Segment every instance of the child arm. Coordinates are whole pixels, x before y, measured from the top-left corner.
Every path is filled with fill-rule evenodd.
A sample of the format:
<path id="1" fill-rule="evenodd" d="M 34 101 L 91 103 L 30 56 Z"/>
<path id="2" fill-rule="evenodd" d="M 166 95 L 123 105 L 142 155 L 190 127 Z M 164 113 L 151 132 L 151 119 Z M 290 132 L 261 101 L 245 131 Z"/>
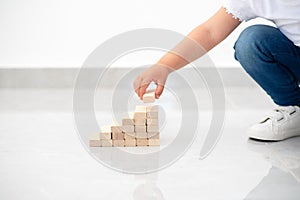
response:
<path id="1" fill-rule="evenodd" d="M 134 83 L 134 87 L 135 91 L 141 99 L 150 83 L 153 81 L 157 86 L 155 94 L 158 99 L 163 91 L 166 80 L 168 75 L 173 71 L 181 68 L 200 57 L 213 48 L 226 38 L 241 22 L 230 14 L 227 13 L 225 8 L 221 7 L 213 16 L 190 32 L 187 36 L 189 39 L 181 41 L 175 48 L 175 52 L 178 52 L 185 57 L 189 57 L 188 61 L 180 56 L 176 54 L 172 53 L 172 51 L 168 52 L 154 65 L 149 68 L 143 72 L 135 79 Z M 203 51 L 193 51 L 194 48 L 191 42 L 186 42 L 189 40 L 194 40 L 197 44 L 203 48 Z"/>

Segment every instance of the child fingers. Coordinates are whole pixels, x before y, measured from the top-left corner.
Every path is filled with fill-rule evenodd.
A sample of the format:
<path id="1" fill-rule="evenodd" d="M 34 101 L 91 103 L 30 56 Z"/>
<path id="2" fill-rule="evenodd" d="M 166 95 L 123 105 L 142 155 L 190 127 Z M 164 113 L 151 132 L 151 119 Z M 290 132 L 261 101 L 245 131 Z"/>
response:
<path id="1" fill-rule="evenodd" d="M 142 79 L 139 77 L 138 77 L 134 80 L 134 84 L 132 85 L 134 85 L 134 89 L 137 95 L 140 97 L 140 90 Z"/>
<path id="2" fill-rule="evenodd" d="M 148 87 L 150 83 L 145 83 L 147 84 L 143 84 L 139 89 L 139 95 L 138 95 L 142 101 L 142 99 L 144 94 L 145 94 Z"/>
<path id="3" fill-rule="evenodd" d="M 158 99 L 161 95 L 164 89 L 164 85 L 158 84 L 157 85 L 155 93 L 155 98 Z"/>

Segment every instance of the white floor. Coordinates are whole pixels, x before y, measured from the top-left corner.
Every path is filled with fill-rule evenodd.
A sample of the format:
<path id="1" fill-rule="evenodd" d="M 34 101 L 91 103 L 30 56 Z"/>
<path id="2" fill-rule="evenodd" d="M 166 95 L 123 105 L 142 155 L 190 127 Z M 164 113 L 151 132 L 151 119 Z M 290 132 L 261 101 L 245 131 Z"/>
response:
<path id="1" fill-rule="evenodd" d="M 226 118 L 222 137 L 211 154 L 204 160 L 199 160 L 199 155 L 204 136 L 200 134 L 192 146 L 181 159 L 169 167 L 156 173 L 144 175 L 135 175 L 120 173 L 104 166 L 95 160 L 86 150 L 81 143 L 76 131 L 72 111 L 72 90 L 0 90 L 0 199 L 20 199 L 24 200 L 45 199 L 110 199 L 114 200 L 127 199 L 145 200 L 150 199 L 175 199 L 244 200 L 264 199 L 281 200 L 300 199 L 300 138 L 295 138 L 277 143 L 265 143 L 248 140 L 245 134 L 247 127 L 258 120 L 274 106 L 265 94 L 256 88 L 226 88 Z M 209 109 L 203 109 L 202 114 L 208 118 L 203 118 L 201 122 L 204 126 L 208 126 L 210 113 Z M 161 100 L 168 103 L 168 95 Z M 168 142 L 168 137 L 162 138 L 163 143 Z"/>

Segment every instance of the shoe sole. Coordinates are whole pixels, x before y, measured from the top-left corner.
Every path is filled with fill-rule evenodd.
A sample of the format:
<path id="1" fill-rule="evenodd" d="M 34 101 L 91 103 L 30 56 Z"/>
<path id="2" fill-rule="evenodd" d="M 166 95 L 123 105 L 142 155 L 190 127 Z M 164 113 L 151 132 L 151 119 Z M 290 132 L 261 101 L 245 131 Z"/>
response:
<path id="1" fill-rule="evenodd" d="M 299 137 L 300 135 L 296 135 L 284 138 L 275 138 L 269 139 L 271 138 L 265 138 L 257 136 L 250 136 L 250 134 L 248 134 L 249 139 L 256 140 L 256 141 L 269 142 L 277 142 L 292 138 L 297 137 Z"/>

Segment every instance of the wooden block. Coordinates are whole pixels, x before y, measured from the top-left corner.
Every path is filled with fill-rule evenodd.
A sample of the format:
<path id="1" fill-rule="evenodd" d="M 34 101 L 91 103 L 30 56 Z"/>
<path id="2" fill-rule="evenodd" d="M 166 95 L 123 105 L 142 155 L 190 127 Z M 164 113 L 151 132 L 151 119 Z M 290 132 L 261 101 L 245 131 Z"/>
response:
<path id="1" fill-rule="evenodd" d="M 159 123 L 159 122 L 157 118 L 156 119 L 154 118 L 147 118 L 146 123 L 148 125 L 157 125 L 158 127 Z"/>
<path id="2" fill-rule="evenodd" d="M 124 133 L 118 133 L 117 138 L 117 140 L 124 140 Z"/>
<path id="3" fill-rule="evenodd" d="M 151 146 L 160 146 L 160 139 L 148 139 L 148 145 Z"/>
<path id="4" fill-rule="evenodd" d="M 128 125 L 134 125 L 134 119 L 132 118 L 123 118 L 122 120 L 122 124 L 123 126 Z"/>
<path id="5" fill-rule="evenodd" d="M 160 136 L 159 132 L 148 132 L 147 135 L 148 138 L 151 139 L 159 139 L 160 137 Z"/>
<path id="6" fill-rule="evenodd" d="M 130 133 L 135 132 L 135 128 L 134 125 L 123 125 L 122 127 L 122 131 L 125 133 Z"/>
<path id="7" fill-rule="evenodd" d="M 106 139 L 107 140 L 112 139 L 112 134 L 110 133 L 101 133 L 101 135 L 100 139 Z"/>
<path id="8" fill-rule="evenodd" d="M 114 140 L 118 138 L 118 134 L 120 133 L 112 133 L 112 139 Z"/>
<path id="9" fill-rule="evenodd" d="M 104 147 L 112 147 L 112 140 L 110 139 L 108 140 L 101 140 L 101 146 Z"/>
<path id="10" fill-rule="evenodd" d="M 118 147 L 124 147 L 125 141 L 123 140 L 112 140 L 113 144 L 113 146 Z"/>
<path id="11" fill-rule="evenodd" d="M 150 90 L 146 91 L 147 92 L 143 95 L 143 99 L 142 97 L 144 103 L 153 103 L 155 100 L 155 90 Z"/>
<path id="12" fill-rule="evenodd" d="M 155 106 L 147 106 L 146 111 L 146 117 L 152 119 L 158 119 L 158 113 L 159 109 L 158 105 L 153 105 Z"/>
<path id="13" fill-rule="evenodd" d="M 137 105 L 135 109 L 135 112 L 147 112 L 147 108 L 152 106 L 149 106 Z"/>
<path id="14" fill-rule="evenodd" d="M 156 111 L 150 111 L 152 112 L 147 112 L 146 114 L 146 118 L 154 119 L 158 119 L 158 112 Z"/>
<path id="15" fill-rule="evenodd" d="M 134 119 L 135 121 L 139 119 L 146 119 L 146 115 L 147 117 L 146 112 L 135 112 L 134 115 Z"/>
<path id="16" fill-rule="evenodd" d="M 136 142 L 137 142 L 137 146 L 148 146 L 148 139 L 137 139 Z"/>
<path id="17" fill-rule="evenodd" d="M 111 133 L 111 127 L 107 125 L 105 126 L 101 126 L 100 139 L 110 139 L 112 138 Z"/>
<path id="18" fill-rule="evenodd" d="M 146 108 L 146 112 L 158 112 L 159 110 L 159 106 L 158 105 L 155 105 L 151 106 L 147 106 Z"/>
<path id="19" fill-rule="evenodd" d="M 144 139 L 148 138 L 148 136 L 147 132 L 136 132 L 135 135 L 136 138 L 139 139 Z"/>
<path id="20" fill-rule="evenodd" d="M 89 146 L 92 147 L 101 147 L 101 141 L 99 140 L 89 140 Z"/>
<path id="21" fill-rule="evenodd" d="M 89 138 L 89 146 L 92 147 L 99 147 L 101 146 L 100 135 L 99 133 L 92 133 Z"/>
<path id="22" fill-rule="evenodd" d="M 147 132 L 155 132 L 155 133 L 159 132 L 159 127 L 156 125 L 147 125 Z"/>
<path id="23" fill-rule="evenodd" d="M 135 121 L 137 119 L 146 119 L 146 117 L 147 107 L 145 106 L 136 106 L 136 108 L 134 113 L 134 117 Z"/>
<path id="24" fill-rule="evenodd" d="M 116 133 L 112 133 L 112 139 L 115 140 L 123 140 L 124 138 L 124 133 L 123 132 L 119 133 L 120 132 L 114 132 Z"/>
<path id="25" fill-rule="evenodd" d="M 125 133 L 124 136 L 125 141 L 126 140 L 130 140 L 135 139 L 135 133 L 134 132 L 132 133 Z"/>
<path id="26" fill-rule="evenodd" d="M 138 118 L 134 120 L 134 124 L 137 125 L 146 125 L 146 119 L 144 118 Z"/>
<path id="27" fill-rule="evenodd" d="M 111 128 L 111 132 L 114 133 L 122 133 L 122 126 L 114 125 L 112 125 Z"/>
<path id="28" fill-rule="evenodd" d="M 125 140 L 125 143 L 124 143 L 126 147 L 131 147 L 136 146 L 136 139 L 132 139 L 128 140 Z"/>
<path id="29" fill-rule="evenodd" d="M 136 125 L 135 128 L 135 132 L 146 132 L 147 128 L 146 130 L 146 125 Z"/>
<path id="30" fill-rule="evenodd" d="M 122 122 L 123 127 L 125 125 L 134 125 L 134 113 L 130 112 L 128 113 L 123 115 Z"/>

